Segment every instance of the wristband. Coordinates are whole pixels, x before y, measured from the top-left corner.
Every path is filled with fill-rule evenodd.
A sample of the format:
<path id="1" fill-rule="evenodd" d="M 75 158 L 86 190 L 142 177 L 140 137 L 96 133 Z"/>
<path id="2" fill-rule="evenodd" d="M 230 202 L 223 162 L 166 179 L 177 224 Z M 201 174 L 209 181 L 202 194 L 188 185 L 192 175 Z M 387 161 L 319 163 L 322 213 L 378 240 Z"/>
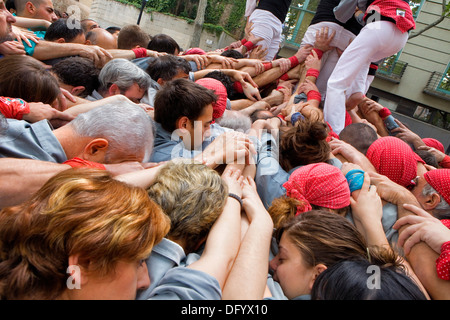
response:
<path id="1" fill-rule="evenodd" d="M 350 191 L 351 194 L 354 191 L 359 190 L 361 189 L 364 181 L 364 171 L 359 169 L 353 169 L 348 172 L 345 176 L 349 185 Z"/>
<path id="2" fill-rule="evenodd" d="M 321 95 L 318 91 L 314 90 L 310 90 L 307 95 L 307 101 L 312 100 L 316 100 L 321 101 Z"/>
<path id="3" fill-rule="evenodd" d="M 106 170 L 105 166 L 102 164 L 95 162 L 84 160 L 80 158 L 76 157 L 74 158 L 73 158 L 64 162 L 63 163 L 63 164 L 67 164 L 74 168 L 86 167 L 99 169 L 104 170 Z"/>
<path id="4" fill-rule="evenodd" d="M 242 85 L 239 81 L 235 81 L 237 82 L 234 82 L 233 87 L 234 90 L 239 93 L 243 93 L 244 92 L 243 89 Z"/>
<path id="5" fill-rule="evenodd" d="M 292 68 L 296 67 L 299 63 L 298 58 L 295 56 L 293 56 L 287 59 L 291 62 L 291 68 Z"/>
<path id="6" fill-rule="evenodd" d="M 311 49 L 313 50 L 317 53 L 319 60 L 321 59 L 323 55 L 323 51 L 319 49 L 315 48 Z"/>
<path id="7" fill-rule="evenodd" d="M 241 44 L 244 45 L 247 41 L 245 38 L 241 40 Z"/>
<path id="8" fill-rule="evenodd" d="M 311 68 L 307 70 L 306 77 L 313 77 L 318 78 L 318 77 L 320 73 L 321 72 L 317 69 Z"/>
<path id="9" fill-rule="evenodd" d="M 379 116 L 383 119 L 384 119 L 390 115 L 391 115 L 391 113 L 389 109 L 385 107 L 382 107 L 384 108 L 379 111 Z"/>
<path id="10" fill-rule="evenodd" d="M 280 113 L 281 114 L 279 114 L 276 116 L 283 120 L 285 120 L 285 116 L 284 115 Z"/>
<path id="11" fill-rule="evenodd" d="M 243 206 L 243 203 L 241 197 L 240 197 L 237 195 L 233 193 L 229 193 L 228 196 L 235 199 L 239 202 L 241 207 Z"/>
<path id="12" fill-rule="evenodd" d="M 244 45 L 247 49 L 247 51 L 249 51 L 253 49 L 254 45 L 251 41 L 247 41 Z"/>
<path id="13" fill-rule="evenodd" d="M 147 57 L 147 49 L 145 48 L 136 48 L 131 50 L 135 53 L 136 58 L 140 58 Z"/>
<path id="14" fill-rule="evenodd" d="M 285 81 L 289 80 L 290 79 L 288 74 L 286 73 L 282 75 L 279 79 Z"/>
<path id="15" fill-rule="evenodd" d="M 291 119 L 291 124 L 295 125 L 294 124 L 300 119 L 303 120 L 306 118 L 299 112 L 294 112 L 296 113 L 292 114 Z"/>
<path id="16" fill-rule="evenodd" d="M 263 64 L 265 71 L 266 71 L 272 68 L 273 67 L 272 62 L 267 62 L 263 63 Z"/>

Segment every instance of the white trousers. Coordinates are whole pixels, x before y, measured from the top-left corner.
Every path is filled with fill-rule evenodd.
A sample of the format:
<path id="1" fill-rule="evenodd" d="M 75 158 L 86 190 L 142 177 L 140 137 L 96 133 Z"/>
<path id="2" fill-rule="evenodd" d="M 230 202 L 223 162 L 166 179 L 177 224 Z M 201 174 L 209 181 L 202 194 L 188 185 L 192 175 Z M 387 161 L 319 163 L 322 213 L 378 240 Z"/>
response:
<path id="1" fill-rule="evenodd" d="M 331 46 L 344 50 L 356 36 L 354 34 L 338 24 L 333 22 L 329 22 L 323 21 L 309 26 L 306 31 L 301 43 L 300 47 L 307 45 L 314 45 L 317 31 L 320 31 L 324 26 L 329 28 L 329 35 L 335 30 L 335 35 L 329 46 Z M 316 81 L 316 86 L 324 99 L 326 95 L 327 85 L 328 80 L 336 65 L 339 58 L 339 56 L 336 50 L 332 49 L 324 53 L 321 59 L 321 67 L 319 76 Z"/>
<path id="2" fill-rule="evenodd" d="M 366 89 L 368 71 L 371 62 L 380 60 L 396 53 L 405 46 L 408 37 L 408 33 L 403 33 L 396 27 L 394 23 L 386 21 L 376 21 L 366 25 L 346 49 L 338 61 L 328 81 L 326 98 L 324 105 L 324 118 L 338 135 L 344 127 L 345 121 L 345 109 L 346 95 L 349 95 L 348 91 L 358 92 L 351 88 L 361 88 L 360 91 Z"/>
<path id="3" fill-rule="evenodd" d="M 280 48 L 281 40 L 282 28 L 282 24 L 278 18 L 270 12 L 266 10 L 257 9 L 249 16 L 249 21 L 253 23 L 253 27 L 252 31 L 253 35 L 264 38 L 257 44 L 268 50 L 266 57 L 263 59 L 266 61 L 272 61 L 275 57 Z"/>

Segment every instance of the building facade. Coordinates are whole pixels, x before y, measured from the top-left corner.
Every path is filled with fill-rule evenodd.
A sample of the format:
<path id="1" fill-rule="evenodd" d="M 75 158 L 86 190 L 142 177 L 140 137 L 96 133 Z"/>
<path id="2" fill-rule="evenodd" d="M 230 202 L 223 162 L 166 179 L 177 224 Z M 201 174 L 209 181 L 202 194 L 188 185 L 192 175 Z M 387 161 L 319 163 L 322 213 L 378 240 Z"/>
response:
<path id="1" fill-rule="evenodd" d="M 441 17 L 443 8 L 442 1 L 436 0 L 409 0 L 416 20 L 416 29 L 410 32 L 410 38 L 404 48 L 396 54 L 383 60 L 380 64 L 374 80 L 366 95 L 391 110 L 394 116 L 405 124 L 422 138 L 431 137 L 438 139 L 445 145 L 447 155 L 450 151 L 450 18 L 446 17 L 443 21 L 417 36 L 412 36 L 437 20 Z M 302 38 L 316 10 L 319 0 L 293 0 L 285 25 L 284 33 L 285 39 L 280 55 L 285 56 L 292 55 L 298 48 Z"/>

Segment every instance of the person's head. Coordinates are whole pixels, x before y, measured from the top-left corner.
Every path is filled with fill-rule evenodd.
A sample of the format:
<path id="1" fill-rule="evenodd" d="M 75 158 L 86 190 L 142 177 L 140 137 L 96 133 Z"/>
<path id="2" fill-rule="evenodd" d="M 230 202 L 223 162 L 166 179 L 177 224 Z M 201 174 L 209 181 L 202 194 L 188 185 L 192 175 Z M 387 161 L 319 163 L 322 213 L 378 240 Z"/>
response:
<path id="1" fill-rule="evenodd" d="M 0 213 L 0 235 L 2 245 L 0 249 L 0 296 L 4 299 L 100 299 L 135 299 L 136 291 L 149 286 L 147 266 L 143 260 L 149 256 L 153 247 L 164 237 L 170 226 L 167 218 L 160 208 L 148 196 L 144 189 L 132 186 L 114 179 L 108 171 L 83 168 L 81 169 L 69 169 L 54 176 L 28 201 L 18 206 L 3 209 Z"/>
<path id="2" fill-rule="evenodd" d="M 415 185 L 411 191 L 417 199 L 423 209 L 429 212 L 435 217 L 439 219 L 450 219 L 450 169 L 435 169 L 427 172 L 422 176 L 419 175 L 414 179 Z"/>
<path id="3" fill-rule="evenodd" d="M 89 111 L 79 115 L 69 123 L 53 131 L 55 135 L 60 142 L 66 154 L 68 159 L 76 157 L 86 160 L 105 164 L 120 163 L 126 161 L 134 161 L 141 162 L 150 157 L 153 147 L 153 127 L 150 116 L 141 107 L 129 102 L 118 102 L 97 107 Z"/>
<path id="4" fill-rule="evenodd" d="M 85 37 L 86 39 L 85 44 L 88 45 L 96 45 L 103 48 L 107 50 L 112 49 L 117 49 L 117 38 L 103 28 L 93 28 L 93 29 L 86 33 Z"/>
<path id="5" fill-rule="evenodd" d="M 286 191 L 286 195 L 279 198 L 274 199 L 268 210 L 274 222 L 275 229 L 276 228 L 292 218 L 312 209 L 320 209 L 327 210 L 336 214 L 344 216 L 347 212 L 350 204 L 350 191 L 347 180 L 339 168 L 326 163 L 316 163 L 303 166 L 294 171 L 283 185 Z"/>
<path id="6" fill-rule="evenodd" d="M 166 55 L 157 58 L 150 62 L 146 70 L 152 79 L 158 82 L 162 87 L 167 81 L 174 80 L 180 78 L 188 79 L 191 68 L 188 61 L 182 58 L 176 56 L 170 55 Z"/>
<path id="7" fill-rule="evenodd" d="M 201 85 L 208 89 L 213 90 L 217 97 L 217 101 L 213 105 L 213 121 L 216 121 L 217 119 L 222 117 L 226 109 L 227 101 L 227 92 L 225 86 L 218 80 L 211 78 L 202 78 L 198 80 L 197 79 L 196 83 Z"/>
<path id="8" fill-rule="evenodd" d="M 0 43 L 7 41 L 9 41 L 13 39 L 12 33 L 12 24 L 16 22 L 16 20 L 12 14 L 7 10 L 5 6 L 5 2 L 2 0 L 0 0 Z"/>
<path id="9" fill-rule="evenodd" d="M 264 120 L 269 119 L 275 117 L 273 113 L 271 111 L 267 110 L 255 110 L 255 111 L 251 113 L 250 118 L 252 122 L 252 123 L 258 120 Z"/>
<path id="10" fill-rule="evenodd" d="M 328 211 L 320 210 L 313 210 L 301 214 L 278 228 L 276 234 L 279 250 L 277 254 L 270 262 L 270 268 L 273 272 L 274 280 L 279 283 L 286 297 L 291 299 L 301 295 L 309 294 L 315 280 L 320 273 L 340 261 L 358 257 L 365 258 L 367 254 L 367 245 L 365 239 L 352 223 L 345 218 Z"/>
<path id="11" fill-rule="evenodd" d="M 97 22 L 91 19 L 84 19 L 79 22 L 81 22 L 81 26 L 83 30 L 85 33 L 86 34 L 90 31 L 96 28 L 100 28 L 100 27 Z"/>
<path id="12" fill-rule="evenodd" d="M 61 43 L 77 43 L 84 44 L 86 40 L 84 32 L 81 28 L 77 28 L 72 25 L 69 27 L 67 18 L 61 18 L 52 23 L 48 28 L 44 36 L 44 40 L 56 42 Z"/>
<path id="13" fill-rule="evenodd" d="M 139 47 L 146 48 L 150 40 L 150 36 L 137 25 L 127 25 L 122 27 L 118 35 L 117 43 L 118 45 L 118 49 L 133 49 Z"/>
<path id="14" fill-rule="evenodd" d="M 297 121 L 295 125 L 283 133 L 280 139 L 280 145 L 279 149 L 280 153 L 280 165 L 285 171 L 289 171 L 297 166 L 321 162 L 326 162 L 329 158 L 331 150 L 329 145 L 326 141 L 328 134 L 328 127 L 325 123 L 318 121 L 311 121 L 306 119 L 301 121 Z"/>
<path id="15" fill-rule="evenodd" d="M 29 56 L 23 55 L 11 55 L 0 59 L 0 95 L 8 97 L 20 98 L 28 102 L 41 102 L 47 104 L 52 104 L 57 98 L 60 93 L 59 85 L 57 80 L 51 73 L 41 62 Z"/>
<path id="16" fill-rule="evenodd" d="M 185 147 L 191 150 L 199 148 L 203 141 L 206 132 L 208 131 L 213 120 L 213 109 L 212 104 L 215 103 L 217 98 L 213 91 L 191 81 L 186 79 L 177 79 L 168 82 L 156 93 L 154 104 L 154 120 L 161 124 L 162 128 L 170 133 L 175 131 L 183 140 Z"/>
<path id="17" fill-rule="evenodd" d="M 53 65 L 51 71 L 55 74 L 58 79 L 60 87 L 61 87 L 67 90 L 73 95 L 84 98 L 92 93 L 94 89 L 97 89 L 99 85 L 99 81 L 98 79 L 100 70 L 96 68 L 93 61 L 87 58 L 77 56 L 69 57 L 62 60 Z"/>
<path id="18" fill-rule="evenodd" d="M 181 50 L 177 42 L 170 36 L 166 34 L 157 34 L 153 36 L 152 36 L 150 41 L 148 42 L 147 49 L 159 52 L 165 52 L 169 54 L 175 55 L 179 54 Z"/>
<path id="19" fill-rule="evenodd" d="M 431 152 L 427 150 L 416 150 L 414 151 L 425 163 L 425 164 L 438 168 L 439 166 L 439 164 L 434 154 Z"/>
<path id="20" fill-rule="evenodd" d="M 143 70 L 127 59 L 115 58 L 104 65 L 99 74 L 99 93 L 105 97 L 120 94 L 124 95 L 132 101 L 136 103 L 139 103 L 149 87 L 151 82 L 150 76 Z"/>
<path id="21" fill-rule="evenodd" d="M 15 0 L 16 12 L 17 16 L 29 18 L 42 19 L 51 22 L 55 22 L 58 18 L 55 12 L 52 0 Z"/>
<path id="22" fill-rule="evenodd" d="M 445 149 L 443 144 L 438 140 L 434 138 L 423 138 L 422 140 L 427 146 L 432 147 L 444 153 L 445 153 Z"/>
<path id="23" fill-rule="evenodd" d="M 206 78 L 212 78 L 218 80 L 225 86 L 227 93 L 228 98 L 232 97 L 234 93 L 234 89 L 233 87 L 234 83 L 231 78 L 231 77 L 219 70 L 215 70 L 211 72 L 210 72 L 203 77 Z"/>
<path id="24" fill-rule="evenodd" d="M 116 26 L 111 26 L 104 29 L 106 30 L 112 34 L 113 35 L 117 37 L 118 37 L 118 35 L 121 30 L 121 28 Z"/>
<path id="25" fill-rule="evenodd" d="M 328 268 L 319 275 L 315 281 L 311 291 L 311 300 L 427 300 L 425 296 L 413 279 L 409 277 L 403 267 L 391 259 L 375 262 L 372 258 L 371 261 L 364 259 L 356 259 L 344 260 Z"/>
<path id="26" fill-rule="evenodd" d="M 366 154 L 368 149 L 373 142 L 378 139 L 377 133 L 371 126 L 364 123 L 352 123 L 344 128 L 339 135 L 339 139 L 346 142 L 351 145 L 364 155 Z"/>
<path id="27" fill-rule="evenodd" d="M 221 56 L 229 57 L 231 58 L 240 59 L 244 58 L 243 54 L 238 51 L 233 49 L 228 49 L 230 50 L 225 50 L 225 51 L 221 53 Z"/>
<path id="28" fill-rule="evenodd" d="M 156 178 L 155 182 L 147 189 L 148 194 L 162 209 L 169 216 L 171 223 L 170 230 L 167 235 L 167 238 L 180 244 L 184 249 L 186 254 L 195 251 L 202 243 L 206 238 L 212 226 L 222 212 L 225 205 L 228 188 L 218 173 L 214 170 L 209 168 L 205 165 L 186 161 L 171 161 L 164 165 Z"/>
<path id="29" fill-rule="evenodd" d="M 252 123 L 251 118 L 247 115 L 237 110 L 225 110 L 223 116 L 216 121 L 220 126 L 232 129 L 236 131 L 247 133 L 251 128 Z"/>
<path id="30" fill-rule="evenodd" d="M 387 137 L 382 137 L 373 142 L 367 151 L 366 155 L 367 157 L 379 174 L 385 175 L 391 180 L 400 185 L 409 188 L 413 186 L 412 181 L 418 174 L 418 163 L 423 165 L 424 161 L 418 156 L 406 142 L 396 137 L 386 136 Z"/>

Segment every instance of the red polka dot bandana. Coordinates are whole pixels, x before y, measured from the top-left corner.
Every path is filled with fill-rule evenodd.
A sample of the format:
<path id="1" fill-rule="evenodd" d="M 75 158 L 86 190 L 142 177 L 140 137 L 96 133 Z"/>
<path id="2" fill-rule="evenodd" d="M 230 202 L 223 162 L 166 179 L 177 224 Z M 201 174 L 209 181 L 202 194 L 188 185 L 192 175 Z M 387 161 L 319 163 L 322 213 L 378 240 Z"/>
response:
<path id="1" fill-rule="evenodd" d="M 450 280 L 450 241 L 444 243 L 441 247 L 441 252 L 439 257 L 436 261 L 436 270 L 439 278 L 445 280 Z"/>
<path id="2" fill-rule="evenodd" d="M 211 78 L 202 78 L 198 80 L 197 79 L 196 83 L 214 91 L 217 97 L 216 103 L 213 103 L 213 120 L 222 117 L 223 114 L 226 108 L 227 100 L 227 92 L 225 86 L 219 81 L 215 79 Z"/>
<path id="3" fill-rule="evenodd" d="M 414 151 L 413 151 L 409 145 L 402 140 L 398 138 L 390 136 L 386 136 L 378 139 L 372 143 L 367 152 L 366 156 L 374 166 L 378 173 L 386 176 L 391 180 L 402 186 L 407 187 L 411 186 L 413 180 L 417 175 L 417 162 L 425 163 Z"/>
<path id="4" fill-rule="evenodd" d="M 434 169 L 436 170 L 431 170 L 425 173 L 424 176 L 425 180 L 444 198 L 446 202 L 450 204 L 450 169 Z"/>
<path id="5" fill-rule="evenodd" d="M 311 204 L 332 209 L 339 209 L 350 205 L 350 190 L 347 181 L 339 168 L 326 163 L 316 163 L 304 166 L 297 169 L 291 174 L 289 180 L 282 185 L 286 190 L 286 195 L 302 202 L 297 208 L 297 215 L 301 213 L 306 212 L 312 209 Z"/>

